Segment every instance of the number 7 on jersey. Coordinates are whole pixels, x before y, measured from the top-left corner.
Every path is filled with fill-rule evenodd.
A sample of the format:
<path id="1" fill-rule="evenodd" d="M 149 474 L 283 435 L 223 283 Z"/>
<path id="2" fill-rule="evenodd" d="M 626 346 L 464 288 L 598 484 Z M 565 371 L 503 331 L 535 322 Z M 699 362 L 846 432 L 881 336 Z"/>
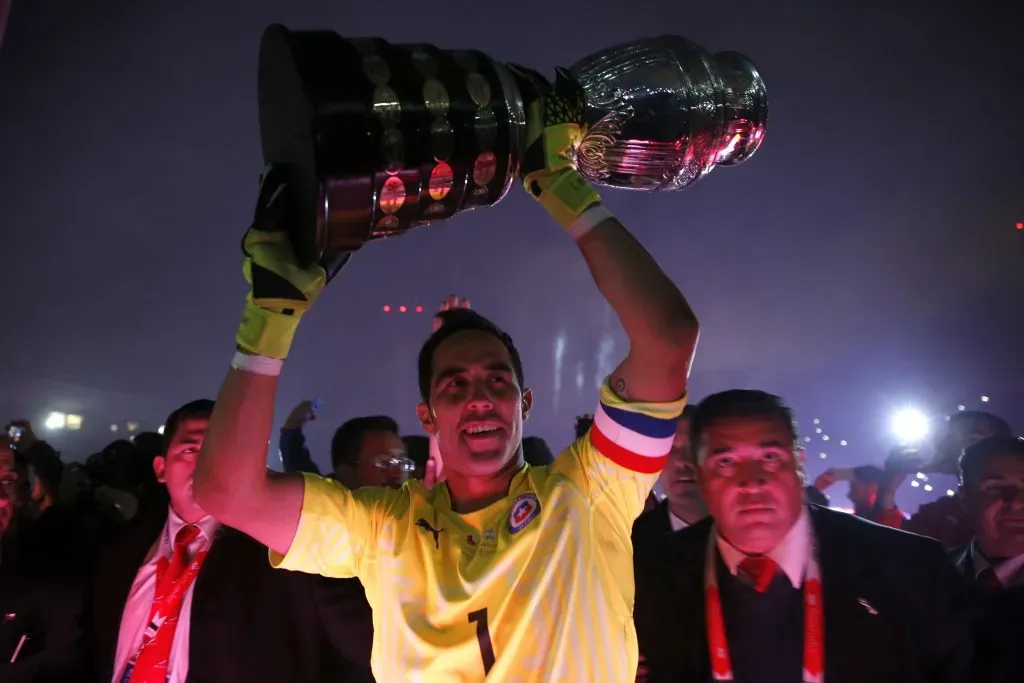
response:
<path id="1" fill-rule="evenodd" d="M 485 674 L 489 673 L 495 662 L 495 656 L 489 631 L 487 609 L 486 608 L 468 613 L 468 621 L 471 623 L 476 622 L 476 634 L 481 654 Z"/>

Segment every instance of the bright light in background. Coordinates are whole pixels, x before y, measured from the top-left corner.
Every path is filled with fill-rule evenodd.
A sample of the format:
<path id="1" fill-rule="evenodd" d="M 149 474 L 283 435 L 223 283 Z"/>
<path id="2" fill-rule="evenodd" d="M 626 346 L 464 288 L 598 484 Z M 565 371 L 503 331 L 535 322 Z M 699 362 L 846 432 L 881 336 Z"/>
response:
<path id="1" fill-rule="evenodd" d="M 912 480 L 911 482 L 911 486 L 914 487 L 919 487 L 920 485 L 918 480 Z"/>
<path id="2" fill-rule="evenodd" d="M 69 430 L 76 431 L 81 429 L 83 422 L 83 418 L 81 415 L 71 414 L 66 414 L 66 428 Z"/>
<path id="3" fill-rule="evenodd" d="M 962 404 L 961 404 L 957 406 L 957 410 L 960 411 L 964 411 L 966 410 L 966 406 Z"/>
<path id="4" fill-rule="evenodd" d="M 951 489 L 947 489 L 946 494 L 947 496 L 951 497 L 955 495 L 955 491 Z"/>
<path id="5" fill-rule="evenodd" d="M 840 446 L 844 446 L 844 447 L 848 445 L 848 441 L 846 440 L 841 440 L 840 442 Z"/>
<path id="6" fill-rule="evenodd" d="M 67 414 L 60 412 L 50 412 L 44 423 L 45 428 L 52 430 L 65 429 L 67 422 Z"/>
<path id="7" fill-rule="evenodd" d="M 899 411 L 894 414 L 891 421 L 891 431 L 900 443 L 907 444 L 919 443 L 927 437 L 930 431 L 930 423 L 928 417 L 920 411 L 912 408 L 907 408 Z"/>
<path id="8" fill-rule="evenodd" d="M 827 454 L 824 452 L 823 452 L 819 454 L 820 459 L 825 459 L 827 458 Z"/>
<path id="9" fill-rule="evenodd" d="M 830 437 L 827 435 L 823 435 L 822 438 L 823 441 L 829 441 Z"/>
<path id="10" fill-rule="evenodd" d="M 118 425 L 116 424 L 111 424 L 109 428 L 111 432 L 116 433 L 118 430 Z"/>
<path id="11" fill-rule="evenodd" d="M 160 425 L 157 429 L 157 433 L 163 436 L 165 427 L 164 425 Z"/>
<path id="12" fill-rule="evenodd" d="M 138 423 L 134 422 L 128 422 L 126 425 L 128 431 L 131 432 L 135 432 L 138 428 Z"/>
<path id="13" fill-rule="evenodd" d="M 980 400 L 983 402 L 988 402 L 990 401 L 990 397 L 986 395 L 984 395 L 980 397 Z"/>
<path id="14" fill-rule="evenodd" d="M 933 488 L 930 484 L 925 484 L 924 487 L 923 487 L 926 492 L 930 492 L 934 489 Z"/>

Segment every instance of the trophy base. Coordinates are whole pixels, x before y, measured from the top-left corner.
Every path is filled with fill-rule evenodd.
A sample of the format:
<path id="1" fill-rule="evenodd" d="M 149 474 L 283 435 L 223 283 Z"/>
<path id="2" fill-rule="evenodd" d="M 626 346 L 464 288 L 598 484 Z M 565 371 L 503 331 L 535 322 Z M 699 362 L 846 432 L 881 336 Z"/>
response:
<path id="1" fill-rule="evenodd" d="M 526 117 L 514 79 L 505 67 L 479 51 L 446 51 L 427 44 L 393 45 L 379 38 L 345 38 L 329 31 L 295 31 L 273 24 L 262 35 L 259 59 L 259 118 L 264 159 L 288 169 L 293 215 L 287 227 L 301 265 L 328 264 L 359 249 L 366 241 L 398 235 L 417 227 L 452 217 L 461 211 L 489 206 L 501 200 L 516 179 Z"/>
<path id="2" fill-rule="evenodd" d="M 326 146 L 322 133 L 329 124 L 337 130 L 349 130 L 351 126 L 366 127 L 360 111 L 324 111 L 322 103 L 330 101 L 332 88 L 339 88 L 353 75 L 338 72 L 338 66 L 346 64 L 348 45 L 338 34 L 328 31 L 303 32 L 300 40 L 295 39 L 295 34 L 283 26 L 271 24 L 264 33 L 260 45 L 258 88 L 261 141 L 265 161 L 283 165 L 288 171 L 292 214 L 287 227 L 300 265 L 307 267 L 319 262 L 328 268 L 349 253 L 359 249 L 369 236 L 369 222 L 346 221 L 347 231 L 339 231 L 336 225 L 328 236 L 324 179 L 347 159 L 358 158 L 367 151 L 355 148 L 339 149 Z"/>

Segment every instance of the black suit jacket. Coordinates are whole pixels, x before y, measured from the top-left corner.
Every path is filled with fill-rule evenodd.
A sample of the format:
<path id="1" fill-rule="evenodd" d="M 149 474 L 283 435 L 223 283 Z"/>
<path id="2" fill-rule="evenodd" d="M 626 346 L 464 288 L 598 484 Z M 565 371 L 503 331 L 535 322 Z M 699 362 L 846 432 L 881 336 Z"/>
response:
<path id="1" fill-rule="evenodd" d="M 0 561 L 0 680 L 4 683 L 76 683 L 82 679 L 81 632 L 80 623 L 82 600 L 81 577 L 71 559 L 48 553 L 42 557 L 34 557 L 26 537 L 18 535 L 18 530 L 12 527 L 2 542 L 2 557 Z M 16 650 L 18 655 L 14 663 L 10 661 Z"/>
<path id="2" fill-rule="evenodd" d="M 660 501 L 648 510 L 644 512 L 635 520 L 632 531 L 632 540 L 635 548 L 659 543 L 666 534 L 672 533 L 672 529 L 668 514 L 668 502 L 667 498 Z"/>
<path id="3" fill-rule="evenodd" d="M 332 614 L 342 614 L 341 619 L 370 619 L 369 608 L 363 614 L 320 610 L 314 595 L 317 577 L 270 568 L 265 547 L 235 529 L 221 528 L 197 577 L 192 598 L 189 651 L 188 683 L 278 683 L 285 681 L 300 683 L 363 681 L 370 662 L 352 663 L 330 641 L 343 645 L 344 637 L 331 637 L 332 629 L 344 634 L 349 624 L 332 620 Z M 98 561 L 85 611 L 89 658 L 94 682 L 108 683 L 112 678 L 122 612 L 138 569 L 161 532 L 167 512 L 131 524 L 103 550 Z"/>
<path id="4" fill-rule="evenodd" d="M 966 598 L 959 577 L 937 542 L 867 522 L 845 513 L 809 505 L 812 523 L 819 546 L 824 601 L 825 679 L 828 683 L 969 683 L 971 649 Z M 659 548 L 637 554 L 635 616 L 641 652 L 647 661 L 649 683 L 708 683 L 710 676 L 704 597 L 704 559 L 712 519 L 666 536 Z"/>
<path id="5" fill-rule="evenodd" d="M 976 571 L 972 559 L 969 546 L 950 551 L 950 556 L 963 578 L 972 600 L 973 612 L 972 624 L 975 643 L 975 656 L 972 682 L 977 683 L 1021 683 L 1024 679 L 1024 657 L 1021 652 L 1024 645 L 1024 587 L 1014 586 L 990 594 L 978 585 L 975 577 Z"/>

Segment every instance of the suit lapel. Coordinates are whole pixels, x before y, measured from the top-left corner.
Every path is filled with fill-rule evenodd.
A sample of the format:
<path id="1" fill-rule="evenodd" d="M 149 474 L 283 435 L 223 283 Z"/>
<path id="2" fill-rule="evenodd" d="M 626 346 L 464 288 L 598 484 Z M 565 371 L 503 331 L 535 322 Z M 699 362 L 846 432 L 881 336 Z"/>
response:
<path id="1" fill-rule="evenodd" d="M 680 638 L 679 642 L 668 644 L 670 648 L 678 648 L 684 655 L 677 660 L 681 669 L 671 680 L 695 681 L 710 681 L 711 670 L 706 627 L 704 585 L 704 565 L 706 544 L 711 527 L 711 520 L 703 520 L 700 533 L 671 535 L 673 550 L 668 568 L 674 578 L 668 585 L 675 585 L 675 595 L 666 603 L 675 624 L 667 632 Z"/>
<path id="2" fill-rule="evenodd" d="M 163 515 L 155 514 L 140 520 L 130 528 L 125 530 L 123 539 L 119 544 L 117 550 L 101 568 L 102 575 L 96 577 L 93 586 L 93 607 L 96 622 L 97 656 L 102 656 L 103 678 L 110 679 L 113 675 L 113 669 L 123 612 L 139 569 L 154 545 L 159 542 L 159 537 L 167 516 L 165 507 Z"/>
<path id="3" fill-rule="evenodd" d="M 818 556 L 821 569 L 824 607 L 825 658 L 825 680 L 829 683 L 851 683 L 863 680 L 871 680 L 872 658 L 864 654 L 872 651 L 871 643 L 885 638 L 887 619 L 885 615 L 884 595 L 878 594 L 877 587 L 867 574 L 863 554 L 855 551 L 842 530 L 830 522 L 829 515 L 847 514 L 811 507 L 811 517 L 818 547 Z"/>

